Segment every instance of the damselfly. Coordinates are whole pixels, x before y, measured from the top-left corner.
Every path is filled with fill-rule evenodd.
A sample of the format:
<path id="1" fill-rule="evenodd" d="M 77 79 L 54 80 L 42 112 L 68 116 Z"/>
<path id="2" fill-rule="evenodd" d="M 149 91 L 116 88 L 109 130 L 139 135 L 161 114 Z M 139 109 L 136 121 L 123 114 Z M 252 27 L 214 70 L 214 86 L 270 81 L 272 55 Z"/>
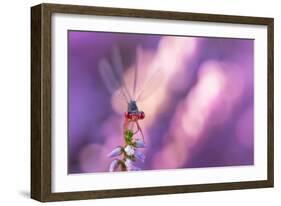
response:
<path id="1" fill-rule="evenodd" d="M 124 171 L 135 170 L 140 170 L 132 164 L 137 160 L 144 161 L 145 155 L 136 149 L 140 148 L 144 148 L 145 144 L 144 135 L 141 127 L 139 121 L 145 119 L 145 113 L 139 109 L 137 104 L 140 99 L 144 100 L 147 96 L 153 92 L 152 88 L 150 93 L 145 91 L 150 83 L 153 82 L 155 76 L 159 76 L 159 70 L 156 69 L 144 78 L 141 74 L 140 62 L 145 51 L 140 47 L 137 47 L 136 52 L 135 64 L 133 66 L 133 74 L 130 79 L 131 84 L 128 84 L 124 77 L 125 73 L 121 54 L 118 47 L 113 47 L 111 57 L 110 59 L 102 59 L 99 64 L 99 71 L 103 81 L 108 90 L 112 95 L 116 95 L 127 103 L 127 111 L 124 111 L 123 133 L 125 145 L 116 147 L 108 156 L 111 157 L 115 157 L 120 156 L 121 158 L 113 160 L 110 166 L 110 171 L 120 170 Z M 134 138 L 139 132 L 142 138 Z M 135 131 L 133 130 L 134 126 L 137 127 Z"/>

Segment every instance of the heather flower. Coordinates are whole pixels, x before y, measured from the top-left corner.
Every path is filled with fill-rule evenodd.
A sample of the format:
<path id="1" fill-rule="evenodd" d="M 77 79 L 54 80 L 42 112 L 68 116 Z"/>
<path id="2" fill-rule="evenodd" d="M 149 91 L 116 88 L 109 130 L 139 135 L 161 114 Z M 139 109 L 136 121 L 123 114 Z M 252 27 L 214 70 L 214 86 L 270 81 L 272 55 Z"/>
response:
<path id="1" fill-rule="evenodd" d="M 106 156 L 110 157 L 115 157 L 121 155 L 122 153 L 123 148 L 120 146 L 117 147 L 113 150 Z"/>
<path id="2" fill-rule="evenodd" d="M 139 148 L 145 148 L 145 144 L 143 140 L 139 139 L 136 139 L 134 143 L 134 147 Z"/>
<path id="3" fill-rule="evenodd" d="M 125 165 L 127 169 L 127 171 L 138 171 L 141 169 L 139 168 L 134 165 L 132 160 L 127 158 L 124 163 L 125 163 Z"/>
<path id="4" fill-rule="evenodd" d="M 109 171 L 112 172 L 117 170 L 124 171 L 135 171 L 142 170 L 133 164 L 138 160 L 142 162 L 144 162 L 145 158 L 145 155 L 141 152 L 136 149 L 140 148 L 144 148 L 145 144 L 143 140 L 139 139 L 134 139 L 133 137 L 135 133 L 134 132 L 130 130 L 125 130 L 124 135 L 125 145 L 116 147 L 115 149 L 108 154 L 108 157 L 116 157 L 120 155 L 120 158 L 114 159 L 111 163 L 109 167 Z"/>
<path id="5" fill-rule="evenodd" d="M 109 167 L 109 171 L 112 172 L 117 169 L 118 165 L 118 160 L 116 159 L 114 159 L 111 163 Z"/>
<path id="6" fill-rule="evenodd" d="M 141 152 L 137 150 L 135 150 L 134 155 L 134 157 L 142 162 L 146 161 L 145 160 L 145 155 Z"/>
<path id="7" fill-rule="evenodd" d="M 127 145 L 124 149 L 125 153 L 129 156 L 135 155 L 134 154 L 135 150 L 131 145 Z"/>

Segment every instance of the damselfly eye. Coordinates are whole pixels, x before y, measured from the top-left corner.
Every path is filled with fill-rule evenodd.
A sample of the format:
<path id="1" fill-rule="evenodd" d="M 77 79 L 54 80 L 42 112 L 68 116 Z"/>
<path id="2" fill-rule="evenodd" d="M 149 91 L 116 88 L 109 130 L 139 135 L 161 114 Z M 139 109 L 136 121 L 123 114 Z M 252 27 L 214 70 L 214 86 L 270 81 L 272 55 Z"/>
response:
<path id="1" fill-rule="evenodd" d="M 130 119 L 131 119 L 131 113 L 130 115 L 127 111 L 125 114 L 125 118 Z"/>
<path id="2" fill-rule="evenodd" d="M 145 118 L 145 113 L 143 112 L 141 112 L 140 118 L 143 119 Z"/>

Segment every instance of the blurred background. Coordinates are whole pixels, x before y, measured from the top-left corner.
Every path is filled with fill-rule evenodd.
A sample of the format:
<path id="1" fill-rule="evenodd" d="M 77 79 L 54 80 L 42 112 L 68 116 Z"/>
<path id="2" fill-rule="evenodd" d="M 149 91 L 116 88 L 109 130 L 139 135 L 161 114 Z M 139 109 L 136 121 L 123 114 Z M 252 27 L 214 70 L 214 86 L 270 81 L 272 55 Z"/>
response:
<path id="1" fill-rule="evenodd" d="M 139 122 L 144 132 L 147 147 L 141 151 L 147 156 L 145 162 L 136 165 L 145 170 L 187 168 L 252 165 L 254 162 L 253 109 L 253 50 L 254 40 L 242 39 L 189 37 L 92 32 L 68 31 L 68 96 L 69 100 L 68 111 L 68 173 L 106 172 L 112 159 L 106 155 L 119 145 L 123 145 L 122 127 L 124 114 L 127 109 L 126 103 L 113 94 L 109 93 L 98 70 L 98 64 L 102 58 L 110 58 L 113 46 L 119 46 L 124 66 L 124 78 L 130 85 L 133 67 L 138 64 L 140 76 L 139 87 L 144 89 L 143 98 L 138 103 L 139 109 L 145 112 L 146 118 Z M 141 54 L 136 52 L 141 45 L 142 50 Z M 146 81 L 146 79 L 152 76 L 154 81 Z M 157 71 L 155 76 L 152 71 Z"/>

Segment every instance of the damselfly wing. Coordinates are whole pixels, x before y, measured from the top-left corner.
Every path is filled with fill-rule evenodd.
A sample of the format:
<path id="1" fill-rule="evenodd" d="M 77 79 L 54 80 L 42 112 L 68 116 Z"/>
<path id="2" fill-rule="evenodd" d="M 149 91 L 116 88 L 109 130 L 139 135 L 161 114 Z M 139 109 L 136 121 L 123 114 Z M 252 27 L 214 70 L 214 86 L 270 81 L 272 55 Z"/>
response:
<path id="1" fill-rule="evenodd" d="M 142 47 L 137 47 L 136 52 L 135 64 L 131 66 L 130 70 L 125 70 L 124 67 L 120 50 L 118 47 L 113 47 L 111 54 L 111 58 L 107 59 L 106 58 L 102 59 L 99 63 L 99 72 L 104 83 L 107 89 L 115 98 L 117 97 L 127 104 L 126 112 L 124 109 L 124 116 L 123 131 L 125 143 L 124 147 L 120 146 L 116 149 L 119 151 L 118 148 L 122 148 L 121 153 L 117 155 L 123 154 L 125 159 L 128 158 L 134 160 L 135 156 L 128 153 L 129 152 L 125 149 L 131 146 L 134 148 L 140 140 L 133 137 L 135 134 L 140 133 L 142 138 L 142 142 L 144 145 L 144 135 L 140 126 L 139 121 L 145 119 L 145 115 L 144 111 L 140 110 L 138 106 L 138 101 L 143 101 L 151 94 L 156 90 L 149 86 L 157 82 L 159 87 L 159 82 L 160 73 L 158 68 L 148 69 L 145 70 L 140 68 L 141 63 L 146 61 L 147 59 L 143 50 Z M 118 160 L 114 162 L 120 165 L 121 168 L 128 168 L 125 161 Z M 133 126 L 137 126 L 135 131 L 132 130 Z M 146 55 L 149 57 L 152 55 Z M 157 79 L 158 81 L 154 81 Z"/>

